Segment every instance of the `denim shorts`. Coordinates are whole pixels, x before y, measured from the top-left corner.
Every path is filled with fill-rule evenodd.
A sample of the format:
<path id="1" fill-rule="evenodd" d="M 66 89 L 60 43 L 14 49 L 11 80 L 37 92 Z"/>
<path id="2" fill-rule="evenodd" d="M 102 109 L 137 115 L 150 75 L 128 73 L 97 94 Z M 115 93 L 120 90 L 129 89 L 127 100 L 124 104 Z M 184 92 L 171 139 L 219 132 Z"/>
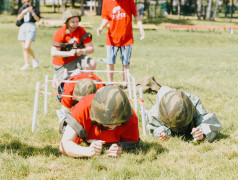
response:
<path id="1" fill-rule="evenodd" d="M 37 29 L 35 23 L 29 22 L 25 23 L 23 23 L 20 27 L 18 34 L 18 40 L 21 41 L 27 41 L 32 40 L 30 41 L 35 41 L 36 33 Z"/>
<path id="2" fill-rule="evenodd" d="M 115 64 L 116 60 L 117 53 L 120 48 L 120 55 L 123 66 L 124 64 L 125 66 L 130 64 L 130 58 L 132 49 L 131 45 L 127 46 L 123 46 L 119 47 L 107 45 L 107 63 L 110 64 Z"/>

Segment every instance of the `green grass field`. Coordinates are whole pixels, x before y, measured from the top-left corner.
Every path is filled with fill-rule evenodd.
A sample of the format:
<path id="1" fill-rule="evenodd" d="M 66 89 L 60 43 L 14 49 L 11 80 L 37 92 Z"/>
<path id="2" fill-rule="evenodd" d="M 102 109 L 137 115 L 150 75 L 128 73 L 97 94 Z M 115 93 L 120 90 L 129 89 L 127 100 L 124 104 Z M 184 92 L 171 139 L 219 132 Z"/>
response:
<path id="1" fill-rule="evenodd" d="M 134 30 L 134 42 L 131 60 L 131 73 L 137 80 L 147 75 L 153 75 L 157 81 L 164 85 L 197 95 L 201 100 L 205 109 L 211 112 L 215 112 L 223 127 L 221 133 L 212 144 L 206 141 L 196 145 L 177 137 L 171 138 L 166 142 L 160 142 L 155 137 L 142 135 L 141 116 L 138 110 L 138 115 L 140 123 L 141 141 L 139 149 L 129 152 L 125 152 L 118 158 L 108 158 L 105 154 L 91 158 L 76 158 L 68 157 L 59 153 L 58 147 L 61 137 L 58 131 L 58 121 L 55 111 L 61 106 L 56 100 L 55 96 L 49 96 L 48 112 L 44 117 L 43 110 L 44 97 L 40 94 L 36 131 L 31 132 L 35 87 L 37 81 L 44 83 L 45 75 L 49 75 L 50 80 L 53 76 L 52 61 L 50 49 L 53 36 L 57 28 L 38 27 L 36 42 L 31 46 L 40 62 L 40 68 L 34 70 L 20 71 L 19 69 L 24 63 L 21 45 L 17 40 L 18 29 L 14 23 L 16 17 L 9 17 L 5 15 L 0 15 L 0 78 L 0 179 L 127 179 L 238 179 L 238 173 L 238 91 L 238 32 L 236 31 L 232 34 L 222 31 L 213 32 L 203 31 L 192 31 L 165 30 L 161 25 L 167 22 L 184 22 L 190 24 L 209 25 L 207 21 L 198 22 L 193 18 L 186 18 L 178 20 L 174 17 L 169 20 L 164 19 L 158 20 L 158 30 L 145 30 L 146 36 L 143 41 L 139 41 L 139 30 Z M 93 34 L 93 43 L 96 51 L 91 56 L 95 58 L 106 58 L 105 38 L 106 30 L 100 37 L 96 37 L 96 30 L 101 21 L 100 17 L 90 16 L 83 16 L 83 22 L 90 22 L 93 28 L 85 29 Z M 144 94 L 146 108 L 150 109 L 155 101 L 155 94 Z M 210 24 L 224 26 L 237 26 L 236 22 L 231 23 L 223 18 Z M 118 56 L 115 70 L 121 70 L 121 63 Z M 106 64 L 98 64 L 97 69 L 106 69 Z M 115 75 L 116 80 L 122 80 L 121 75 Z M 98 76 L 107 81 L 106 74 Z M 49 85 L 49 91 L 56 92 L 53 87 Z M 50 18 L 49 14 L 42 15 Z"/>

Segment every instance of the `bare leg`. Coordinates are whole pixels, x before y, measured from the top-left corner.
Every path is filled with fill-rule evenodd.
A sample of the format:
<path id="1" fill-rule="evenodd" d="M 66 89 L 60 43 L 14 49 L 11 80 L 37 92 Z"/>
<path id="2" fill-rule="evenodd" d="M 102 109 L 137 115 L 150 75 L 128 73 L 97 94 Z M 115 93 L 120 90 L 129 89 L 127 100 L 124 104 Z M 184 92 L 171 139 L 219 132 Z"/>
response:
<path id="1" fill-rule="evenodd" d="M 112 73 L 110 72 L 107 73 L 108 77 L 108 81 L 110 82 L 113 82 L 113 72 Z M 109 71 L 114 71 L 114 64 L 107 64 L 107 70 Z"/>
<path id="2" fill-rule="evenodd" d="M 25 41 L 25 45 L 24 50 L 26 50 L 28 53 L 29 54 L 31 55 L 33 59 L 35 59 L 35 55 L 33 51 L 30 46 L 31 46 L 32 41 L 31 40 L 29 41 Z M 28 54 L 28 56 L 29 56 L 29 55 Z"/>
<path id="3" fill-rule="evenodd" d="M 25 64 L 29 64 L 29 55 L 26 49 L 25 48 L 25 41 L 21 41 L 21 46 L 22 44 L 24 58 Z"/>

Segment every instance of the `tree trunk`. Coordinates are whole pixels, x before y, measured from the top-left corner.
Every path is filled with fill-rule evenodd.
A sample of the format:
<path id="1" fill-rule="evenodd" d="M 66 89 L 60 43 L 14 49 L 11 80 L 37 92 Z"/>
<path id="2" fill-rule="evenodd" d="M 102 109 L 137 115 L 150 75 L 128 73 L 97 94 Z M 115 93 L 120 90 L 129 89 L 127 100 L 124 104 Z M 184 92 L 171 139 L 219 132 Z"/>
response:
<path id="1" fill-rule="evenodd" d="M 155 9 L 155 17 L 157 17 L 157 8 L 159 4 L 158 5 L 158 0 L 156 0 Z"/>
<path id="2" fill-rule="evenodd" d="M 152 18 L 151 8 L 150 4 L 150 0 L 146 0 L 147 4 L 148 16 L 148 18 Z"/>
<path id="3" fill-rule="evenodd" d="M 75 0 L 71 0 L 71 4 L 72 8 L 75 8 Z"/>
<path id="4" fill-rule="evenodd" d="M 230 0 L 230 21 L 233 17 L 233 0 Z"/>
<path id="5" fill-rule="evenodd" d="M 92 0 L 90 0 L 90 12 L 92 15 L 92 9 L 93 11 L 92 7 L 93 9 Z"/>
<path id="6" fill-rule="evenodd" d="M 203 19 L 205 19 L 206 15 L 206 0 L 203 0 L 203 12 L 202 16 L 203 14 Z"/>
<path id="7" fill-rule="evenodd" d="M 206 20 L 210 20 L 211 15 L 212 1 L 213 0 L 208 0 L 208 3 L 206 16 Z"/>
<path id="8" fill-rule="evenodd" d="M 198 20 L 201 20 L 201 0 L 197 0 L 197 14 Z"/>
<path id="9" fill-rule="evenodd" d="M 13 15 L 15 13 L 14 10 L 15 5 L 15 1 L 10 1 L 10 6 L 11 14 Z"/>
<path id="10" fill-rule="evenodd" d="M 225 3 L 225 17 L 227 17 L 228 11 L 228 5 L 229 1 L 227 0 Z"/>
<path id="11" fill-rule="evenodd" d="M 172 16 L 173 12 L 173 0 L 171 0 L 170 6 L 170 10 L 169 14 L 171 14 Z"/>
<path id="12" fill-rule="evenodd" d="M 96 15 L 96 0 L 94 0 L 94 12 Z"/>
<path id="13" fill-rule="evenodd" d="M 177 11 L 179 18 L 180 20 L 180 12 L 181 14 L 180 5 L 180 0 L 177 0 L 177 4 L 178 12 Z"/>
<path id="14" fill-rule="evenodd" d="M 96 8 L 96 13 L 97 15 L 101 15 L 102 5 L 103 0 L 98 0 L 98 6 Z"/>
<path id="15" fill-rule="evenodd" d="M 64 13 L 66 9 L 66 4 L 67 0 L 62 0 L 62 6 L 61 4 L 62 13 Z"/>
<path id="16" fill-rule="evenodd" d="M 216 3 L 213 15 L 212 19 L 214 22 L 216 17 L 218 6 L 219 8 L 219 0 L 216 0 Z"/>
<path id="17" fill-rule="evenodd" d="M 52 12 L 55 13 L 56 12 L 55 7 L 55 0 L 53 0 L 52 8 Z"/>
<path id="18" fill-rule="evenodd" d="M 81 15 L 84 15 L 84 0 L 81 0 Z"/>

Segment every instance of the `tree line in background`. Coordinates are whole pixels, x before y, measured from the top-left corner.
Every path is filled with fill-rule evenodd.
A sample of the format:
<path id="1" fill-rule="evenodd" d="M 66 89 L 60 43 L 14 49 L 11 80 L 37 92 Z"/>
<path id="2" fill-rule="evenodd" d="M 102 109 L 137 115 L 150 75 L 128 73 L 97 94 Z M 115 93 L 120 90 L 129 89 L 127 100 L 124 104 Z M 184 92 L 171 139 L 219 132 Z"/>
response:
<path id="1" fill-rule="evenodd" d="M 228 17 L 232 18 L 235 11 L 238 6 L 237 0 L 135 0 L 136 5 L 138 10 L 144 17 L 149 18 L 153 18 L 165 16 L 169 14 L 177 14 L 180 18 L 180 15 L 186 16 L 189 15 L 197 15 L 198 19 L 215 20 L 218 13 L 223 13 L 224 17 Z M 102 4 L 103 0 L 42 0 L 32 0 L 32 5 L 37 6 L 39 9 L 41 2 L 45 6 L 52 6 L 52 12 L 64 12 L 67 7 L 80 8 L 83 15 L 85 10 L 92 10 L 98 15 L 102 14 L 101 13 Z M 12 14 L 17 14 L 18 9 L 22 6 L 21 0 L 0 0 L 0 12 L 6 11 Z"/>

